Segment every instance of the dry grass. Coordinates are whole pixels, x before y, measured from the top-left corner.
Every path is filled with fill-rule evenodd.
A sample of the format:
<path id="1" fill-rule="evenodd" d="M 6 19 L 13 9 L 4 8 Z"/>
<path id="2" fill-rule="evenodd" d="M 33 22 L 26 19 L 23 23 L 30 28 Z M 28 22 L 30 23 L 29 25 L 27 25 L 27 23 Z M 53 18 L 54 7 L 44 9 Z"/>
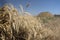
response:
<path id="1" fill-rule="evenodd" d="M 12 7 L 12 9 L 10 6 L 6 5 L 4 6 L 0 9 L 0 40 L 55 40 L 55 35 L 53 31 L 49 29 L 43 27 L 43 25 L 41 25 L 41 22 L 38 22 L 40 21 L 31 15 L 23 14 L 25 15 L 19 15 L 18 10 L 17 12 L 16 8 Z M 24 11 L 23 13 L 25 13 Z M 28 12 L 28 14 L 29 14 L 29 13 Z"/>
<path id="2" fill-rule="evenodd" d="M 53 32 L 55 36 L 54 40 L 60 40 L 60 30 L 59 32 L 60 28 L 60 20 L 59 22 L 60 18 L 59 17 L 57 18 L 53 16 L 55 15 L 51 15 L 54 17 L 46 18 L 50 16 L 44 17 L 42 15 L 36 18 L 40 21 L 41 19 L 42 22 L 41 23 L 43 28 L 48 29 L 49 29 Z"/>

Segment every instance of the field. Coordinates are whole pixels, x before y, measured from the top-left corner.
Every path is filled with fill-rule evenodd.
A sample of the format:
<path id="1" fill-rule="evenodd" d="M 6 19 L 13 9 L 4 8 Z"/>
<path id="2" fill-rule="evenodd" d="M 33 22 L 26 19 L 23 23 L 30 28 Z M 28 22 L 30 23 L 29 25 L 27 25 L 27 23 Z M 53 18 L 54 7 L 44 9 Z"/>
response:
<path id="1" fill-rule="evenodd" d="M 16 8 L 12 5 L 8 6 L 9 5 L 5 5 L 2 7 L 0 7 L 0 40 L 60 40 L 60 30 L 59 32 L 60 28 L 60 18 L 53 15 L 48 12 L 43 12 L 38 15 L 34 16 L 27 12 L 25 12 L 22 10 L 21 14 L 18 12 Z"/>

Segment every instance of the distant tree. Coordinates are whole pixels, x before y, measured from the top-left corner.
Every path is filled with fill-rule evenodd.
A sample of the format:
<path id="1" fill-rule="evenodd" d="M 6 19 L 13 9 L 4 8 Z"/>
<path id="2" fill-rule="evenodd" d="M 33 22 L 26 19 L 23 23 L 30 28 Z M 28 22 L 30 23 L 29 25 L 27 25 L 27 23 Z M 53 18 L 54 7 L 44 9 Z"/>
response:
<path id="1" fill-rule="evenodd" d="M 38 16 L 43 17 L 53 17 L 53 15 L 49 12 L 40 12 L 42 13 L 38 14 Z"/>

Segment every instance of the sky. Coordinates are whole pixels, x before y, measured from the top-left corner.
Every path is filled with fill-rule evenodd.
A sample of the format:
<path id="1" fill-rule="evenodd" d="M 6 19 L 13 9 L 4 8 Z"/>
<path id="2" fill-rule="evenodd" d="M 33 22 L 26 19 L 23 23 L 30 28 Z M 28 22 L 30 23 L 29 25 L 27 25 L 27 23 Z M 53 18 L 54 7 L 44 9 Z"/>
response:
<path id="1" fill-rule="evenodd" d="M 0 0 L 0 6 L 4 5 L 6 3 L 10 3 L 14 5 L 18 10 L 20 10 L 19 5 L 21 4 L 23 6 L 24 10 L 25 11 L 30 13 L 34 15 L 36 15 L 40 13 L 41 12 L 49 12 L 53 14 L 60 14 L 60 0 Z M 27 2 L 29 5 L 29 7 L 26 7 Z"/>

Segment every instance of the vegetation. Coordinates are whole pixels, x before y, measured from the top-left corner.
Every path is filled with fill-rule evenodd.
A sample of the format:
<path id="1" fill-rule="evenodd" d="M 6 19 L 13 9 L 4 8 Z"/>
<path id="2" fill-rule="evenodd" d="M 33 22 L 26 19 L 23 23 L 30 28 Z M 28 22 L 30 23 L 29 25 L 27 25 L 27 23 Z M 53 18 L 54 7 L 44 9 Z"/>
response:
<path id="1" fill-rule="evenodd" d="M 37 14 L 37 19 L 41 19 L 43 23 L 47 23 L 49 20 L 53 20 L 54 19 L 54 15 L 53 15 L 49 12 L 41 12 L 38 16 Z"/>
<path id="2" fill-rule="evenodd" d="M 27 12 L 25 12 L 22 10 L 21 14 L 19 14 L 17 10 L 13 5 L 9 5 L 8 7 L 8 5 L 4 5 L 0 10 L 0 40 L 56 40 L 57 38 L 57 36 L 54 31 L 52 31 L 49 27 L 45 28 L 45 25 L 42 25 L 41 20 L 41 19 L 38 20 L 37 18 L 31 15 Z M 24 8 L 20 8 L 22 9 Z M 27 13 L 28 13 L 28 14 L 27 15 Z"/>

